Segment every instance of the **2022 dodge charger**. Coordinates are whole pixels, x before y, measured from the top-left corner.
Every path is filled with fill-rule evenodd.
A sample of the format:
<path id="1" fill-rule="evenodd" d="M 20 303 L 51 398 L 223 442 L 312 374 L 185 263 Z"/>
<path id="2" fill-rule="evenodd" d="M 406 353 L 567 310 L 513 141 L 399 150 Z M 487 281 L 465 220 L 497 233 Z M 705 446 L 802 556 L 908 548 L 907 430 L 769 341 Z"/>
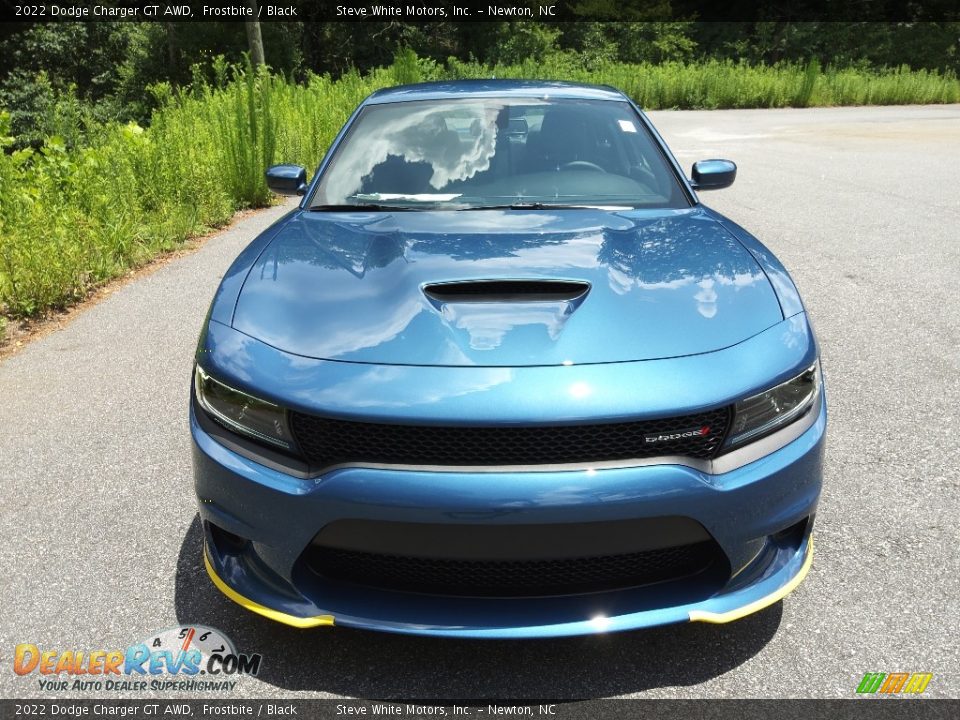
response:
<path id="1" fill-rule="evenodd" d="M 826 412 L 816 341 L 796 288 L 781 263 L 745 229 L 701 204 L 695 191 L 729 186 L 737 167 L 724 159 L 701 161 L 689 181 L 646 116 L 623 94 L 611 88 L 556 83 L 491 80 L 425 84 L 377 91 L 360 105 L 333 143 L 309 185 L 303 168 L 282 164 L 266 171 L 269 187 L 304 200 L 244 249 L 220 283 L 200 339 L 191 394 L 193 453 L 207 570 L 219 590 L 254 612 L 301 628 L 332 624 L 404 633 L 473 637 L 534 637 L 606 632 L 688 621 L 728 622 L 777 602 L 801 582 L 812 561 L 811 531 L 821 484 Z"/>

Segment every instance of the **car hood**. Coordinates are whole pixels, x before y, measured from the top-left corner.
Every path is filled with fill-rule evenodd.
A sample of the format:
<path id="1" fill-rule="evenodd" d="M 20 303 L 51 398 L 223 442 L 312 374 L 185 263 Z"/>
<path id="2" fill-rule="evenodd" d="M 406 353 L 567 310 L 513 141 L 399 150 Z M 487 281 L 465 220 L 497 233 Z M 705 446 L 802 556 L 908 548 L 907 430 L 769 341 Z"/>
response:
<path id="1" fill-rule="evenodd" d="M 452 366 L 509 366 L 602 363 L 664 358 L 710 352 L 736 344 L 783 320 L 778 300 L 764 273 L 748 251 L 702 209 L 612 212 L 600 210 L 510 210 L 374 213 L 297 212 L 288 218 L 251 268 L 239 293 L 232 327 L 284 351 L 305 357 L 365 363 Z M 526 281 L 521 285 L 483 285 L 477 281 Z M 442 284 L 448 292 L 432 292 L 430 287 Z M 566 281 L 570 285 L 557 286 L 543 281 Z"/>

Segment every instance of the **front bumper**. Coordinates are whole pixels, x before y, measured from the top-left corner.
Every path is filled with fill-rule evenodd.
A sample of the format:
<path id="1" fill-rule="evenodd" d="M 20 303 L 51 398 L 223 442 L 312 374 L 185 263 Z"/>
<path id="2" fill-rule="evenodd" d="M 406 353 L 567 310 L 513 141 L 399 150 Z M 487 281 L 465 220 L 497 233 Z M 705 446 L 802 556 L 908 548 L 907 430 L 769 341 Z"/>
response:
<path id="1" fill-rule="evenodd" d="M 249 460 L 211 438 L 191 410 L 195 474 L 205 537 L 205 563 L 213 581 L 228 597 L 255 612 L 297 627 L 336 625 L 413 634 L 470 637 L 544 637 L 616 631 L 690 621 L 727 622 L 768 607 L 799 585 L 812 562 L 812 524 L 820 491 L 826 419 L 823 395 L 811 426 L 782 448 L 729 472 L 713 474 L 678 464 L 587 470 L 475 473 L 348 467 L 314 478 L 297 478 Z M 344 518 L 419 523 L 468 522 L 485 525 L 596 522 L 667 516 L 691 517 L 708 531 L 726 556 L 729 571 L 718 584 L 672 583 L 579 595 L 521 598 L 451 597 L 384 590 L 326 581 L 304 570 L 302 556 L 315 534 L 328 523 Z"/>

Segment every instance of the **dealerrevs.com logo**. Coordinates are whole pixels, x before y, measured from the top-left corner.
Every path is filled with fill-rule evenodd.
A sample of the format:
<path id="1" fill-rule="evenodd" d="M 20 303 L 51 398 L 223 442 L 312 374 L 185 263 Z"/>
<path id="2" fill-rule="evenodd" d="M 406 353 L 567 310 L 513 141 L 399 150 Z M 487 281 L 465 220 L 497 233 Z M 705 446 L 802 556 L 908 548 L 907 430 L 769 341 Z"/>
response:
<path id="1" fill-rule="evenodd" d="M 31 642 L 16 645 L 14 656 L 14 672 L 21 676 L 38 675 L 39 689 L 45 691 L 232 691 L 237 684 L 236 677 L 243 675 L 258 675 L 262 660 L 262 655 L 237 653 L 233 642 L 217 629 L 198 625 L 173 628 L 156 633 L 124 650 L 43 649 Z"/>

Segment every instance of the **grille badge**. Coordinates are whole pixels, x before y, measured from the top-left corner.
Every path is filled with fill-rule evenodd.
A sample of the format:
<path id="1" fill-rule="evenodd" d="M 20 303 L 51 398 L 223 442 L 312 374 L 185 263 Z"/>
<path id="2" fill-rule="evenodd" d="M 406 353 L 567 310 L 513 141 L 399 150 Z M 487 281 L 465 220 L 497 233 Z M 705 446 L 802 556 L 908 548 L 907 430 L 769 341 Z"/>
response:
<path id="1" fill-rule="evenodd" d="M 668 442 L 686 438 L 705 437 L 709 435 L 711 428 L 707 425 L 697 428 L 690 428 L 676 432 L 665 434 L 661 433 L 647 434 L 644 435 L 644 441 L 649 444 L 661 442 Z"/>

